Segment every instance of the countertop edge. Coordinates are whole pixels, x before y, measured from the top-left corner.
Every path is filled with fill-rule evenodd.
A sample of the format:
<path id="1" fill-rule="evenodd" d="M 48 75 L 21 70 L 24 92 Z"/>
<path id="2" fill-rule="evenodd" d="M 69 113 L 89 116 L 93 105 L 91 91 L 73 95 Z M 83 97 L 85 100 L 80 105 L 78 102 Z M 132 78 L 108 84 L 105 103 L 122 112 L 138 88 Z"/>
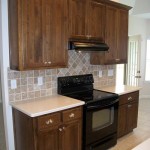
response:
<path id="1" fill-rule="evenodd" d="M 10 104 L 12 107 L 25 114 L 28 115 L 28 116 L 34 118 L 32 117 L 36 117 L 48 114 L 53 113 L 60 111 L 67 110 L 65 109 L 70 109 L 76 107 L 81 106 L 85 104 L 86 103 L 82 101 L 76 104 L 72 104 L 67 106 L 60 107 L 53 109 L 48 110 L 41 112 L 39 112 L 32 114 L 29 113 L 20 109 L 14 105 L 12 104 Z"/>
<path id="2" fill-rule="evenodd" d="M 135 86 L 131 86 L 123 85 L 121 86 L 115 86 L 101 87 L 94 87 L 94 89 L 107 92 L 118 94 L 119 96 L 122 95 L 130 93 L 137 91 L 139 91 L 139 90 L 143 88 L 141 87 Z M 121 87 L 122 90 L 118 89 Z"/>

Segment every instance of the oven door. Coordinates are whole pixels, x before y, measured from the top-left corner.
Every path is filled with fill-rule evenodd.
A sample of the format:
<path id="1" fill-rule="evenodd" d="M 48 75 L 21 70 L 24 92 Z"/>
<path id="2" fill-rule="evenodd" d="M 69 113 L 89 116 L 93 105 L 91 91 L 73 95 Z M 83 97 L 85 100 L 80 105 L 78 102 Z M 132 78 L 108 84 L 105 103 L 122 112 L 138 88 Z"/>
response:
<path id="1" fill-rule="evenodd" d="M 97 106 L 92 105 L 88 107 L 87 106 L 86 113 L 85 123 L 86 129 L 86 134 L 85 132 L 86 137 L 85 144 L 87 145 L 97 141 L 108 136 L 117 132 L 118 114 L 118 100 L 117 100 L 112 103 L 104 106 L 100 106 L 96 105 Z"/>

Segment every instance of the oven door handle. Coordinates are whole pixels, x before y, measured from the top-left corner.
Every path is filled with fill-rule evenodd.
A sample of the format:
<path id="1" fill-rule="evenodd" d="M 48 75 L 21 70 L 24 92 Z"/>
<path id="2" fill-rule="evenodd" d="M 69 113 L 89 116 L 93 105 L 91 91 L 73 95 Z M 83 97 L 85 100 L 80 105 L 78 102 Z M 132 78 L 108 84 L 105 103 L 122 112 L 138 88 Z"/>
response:
<path id="1" fill-rule="evenodd" d="M 119 100 L 117 98 L 116 100 L 110 103 L 105 104 L 103 105 L 101 104 L 97 105 L 93 105 L 87 106 L 87 110 L 89 110 L 101 108 L 107 107 L 112 105 L 118 102 Z"/>

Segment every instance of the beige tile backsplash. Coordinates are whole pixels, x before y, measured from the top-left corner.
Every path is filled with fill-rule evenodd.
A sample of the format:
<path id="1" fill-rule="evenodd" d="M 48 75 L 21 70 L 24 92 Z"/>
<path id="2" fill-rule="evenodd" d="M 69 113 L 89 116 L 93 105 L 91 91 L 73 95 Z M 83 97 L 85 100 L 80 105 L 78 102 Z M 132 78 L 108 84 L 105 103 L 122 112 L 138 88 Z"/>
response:
<path id="1" fill-rule="evenodd" d="M 62 76 L 67 76 L 76 75 L 87 74 L 92 73 L 94 76 L 94 81 L 96 86 L 102 86 L 115 85 L 115 80 L 116 74 L 115 76 L 116 69 L 115 65 L 111 65 L 107 66 L 106 65 L 102 66 L 98 65 L 90 65 L 90 55 L 87 53 L 77 53 L 74 51 L 69 51 L 69 55 L 68 68 L 59 69 L 55 69 L 26 71 L 16 71 L 8 69 L 8 74 L 9 94 L 9 100 L 12 101 L 18 101 L 27 100 L 35 98 L 48 96 L 57 94 L 57 77 Z M 17 82 L 17 88 L 15 89 L 11 89 L 10 83 L 14 78 Z M 114 76 L 110 77 L 107 76 L 108 69 L 113 69 L 114 71 Z M 38 85 L 38 77 L 43 77 L 43 85 Z M 99 78 L 99 70 L 102 70 L 103 74 L 103 77 Z"/>

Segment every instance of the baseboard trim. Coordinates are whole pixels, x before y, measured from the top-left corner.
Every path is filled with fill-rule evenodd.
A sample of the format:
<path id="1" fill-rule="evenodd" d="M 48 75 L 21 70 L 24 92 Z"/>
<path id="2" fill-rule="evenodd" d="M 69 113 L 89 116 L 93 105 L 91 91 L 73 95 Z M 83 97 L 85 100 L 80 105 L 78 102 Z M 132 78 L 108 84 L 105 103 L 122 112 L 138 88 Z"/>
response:
<path id="1" fill-rule="evenodd" d="M 140 97 L 139 98 L 143 99 L 141 98 L 145 99 L 143 98 L 147 99 L 145 98 L 150 98 L 150 95 L 140 95 Z"/>

